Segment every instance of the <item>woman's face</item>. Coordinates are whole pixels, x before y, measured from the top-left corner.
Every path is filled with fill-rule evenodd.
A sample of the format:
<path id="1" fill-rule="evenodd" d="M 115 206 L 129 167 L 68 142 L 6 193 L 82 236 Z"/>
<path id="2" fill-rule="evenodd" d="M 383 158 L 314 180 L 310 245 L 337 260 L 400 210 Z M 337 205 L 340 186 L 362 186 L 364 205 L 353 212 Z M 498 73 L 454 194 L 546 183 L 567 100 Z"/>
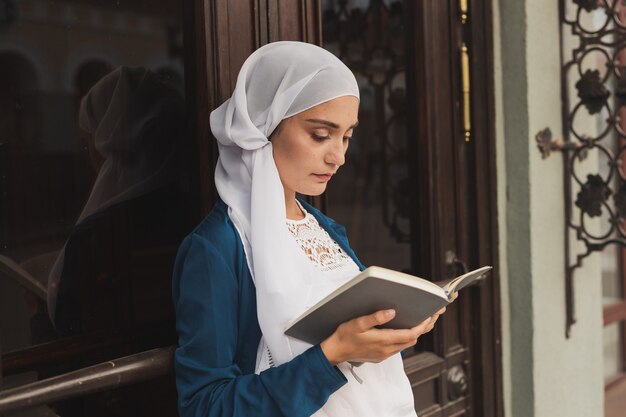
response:
<path id="1" fill-rule="evenodd" d="M 345 156 L 353 130 L 358 123 L 358 98 L 351 96 L 345 96 L 328 101 L 284 120 L 272 135 L 273 155 L 285 193 L 297 193 L 314 196 L 323 193 L 332 177 L 345 162 Z"/>

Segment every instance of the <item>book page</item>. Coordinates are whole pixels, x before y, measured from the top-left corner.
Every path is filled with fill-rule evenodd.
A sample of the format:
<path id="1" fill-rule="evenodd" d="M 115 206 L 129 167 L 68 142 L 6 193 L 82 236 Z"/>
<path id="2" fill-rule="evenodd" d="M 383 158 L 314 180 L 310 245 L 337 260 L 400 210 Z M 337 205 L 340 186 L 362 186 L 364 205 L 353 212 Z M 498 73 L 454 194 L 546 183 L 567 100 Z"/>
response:
<path id="1" fill-rule="evenodd" d="M 490 266 L 485 266 L 469 272 L 453 279 L 448 282 L 442 287 L 448 295 L 460 290 L 473 283 L 486 278 L 486 273 L 493 268 Z"/>

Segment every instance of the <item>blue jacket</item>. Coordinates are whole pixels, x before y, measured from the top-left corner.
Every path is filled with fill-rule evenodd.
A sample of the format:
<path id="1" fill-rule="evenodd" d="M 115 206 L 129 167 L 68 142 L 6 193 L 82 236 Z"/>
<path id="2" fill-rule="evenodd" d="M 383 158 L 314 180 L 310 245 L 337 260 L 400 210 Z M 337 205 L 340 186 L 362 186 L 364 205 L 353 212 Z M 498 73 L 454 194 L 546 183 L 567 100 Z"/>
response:
<path id="1" fill-rule="evenodd" d="M 247 264 L 241 240 L 227 213 L 227 206 L 220 200 L 210 213 L 182 243 L 179 249 L 173 273 L 173 293 L 179 342 L 175 355 L 176 380 L 179 397 L 179 410 L 181 417 L 197 417 L 310 416 L 323 406 L 331 394 L 347 382 L 342 373 L 328 362 L 319 345 L 314 346 L 285 364 L 267 370 L 258 375 L 254 374 L 257 350 L 261 335 L 257 317 L 255 288 Z M 310 205 L 300 202 L 362 270 L 363 266 L 349 246 L 345 229 Z"/>

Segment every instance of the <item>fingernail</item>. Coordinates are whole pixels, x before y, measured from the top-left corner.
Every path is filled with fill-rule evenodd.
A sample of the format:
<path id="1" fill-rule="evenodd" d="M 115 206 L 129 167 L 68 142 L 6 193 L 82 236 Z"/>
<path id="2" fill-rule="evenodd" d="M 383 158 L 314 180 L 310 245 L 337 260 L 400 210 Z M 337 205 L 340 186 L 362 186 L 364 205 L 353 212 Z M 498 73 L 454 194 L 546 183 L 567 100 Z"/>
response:
<path id="1" fill-rule="evenodd" d="M 394 315 L 395 317 L 395 310 L 391 309 L 385 311 L 385 315 L 389 318 L 393 317 Z"/>

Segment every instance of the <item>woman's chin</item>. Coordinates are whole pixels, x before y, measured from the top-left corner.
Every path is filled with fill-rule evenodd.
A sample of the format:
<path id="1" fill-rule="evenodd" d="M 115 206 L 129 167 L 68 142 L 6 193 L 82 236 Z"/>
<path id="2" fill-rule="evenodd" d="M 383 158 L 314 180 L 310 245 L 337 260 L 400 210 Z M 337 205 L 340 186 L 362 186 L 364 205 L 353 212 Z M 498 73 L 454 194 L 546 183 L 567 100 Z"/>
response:
<path id="1" fill-rule="evenodd" d="M 316 184 L 312 186 L 306 187 L 306 189 L 298 190 L 298 194 L 310 196 L 318 196 L 322 194 L 323 194 L 327 187 L 328 186 L 324 183 L 325 184 Z"/>

